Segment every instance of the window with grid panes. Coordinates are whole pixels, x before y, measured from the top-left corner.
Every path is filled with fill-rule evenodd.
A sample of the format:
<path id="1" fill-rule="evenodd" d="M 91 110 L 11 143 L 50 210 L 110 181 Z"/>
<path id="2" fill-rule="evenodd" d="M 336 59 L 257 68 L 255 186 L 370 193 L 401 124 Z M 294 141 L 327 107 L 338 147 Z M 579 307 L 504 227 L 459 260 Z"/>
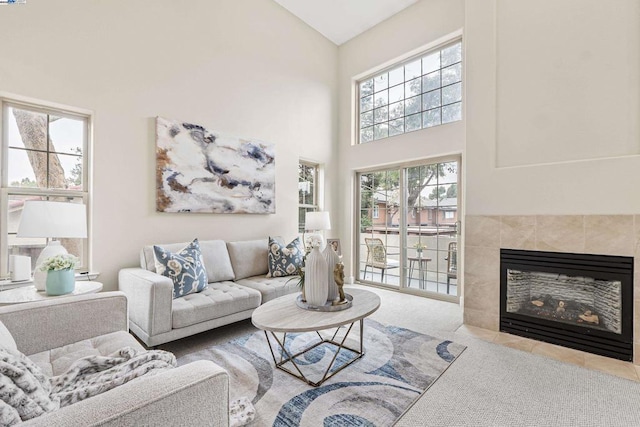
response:
<path id="1" fill-rule="evenodd" d="M 298 184 L 299 202 L 299 232 L 303 233 L 305 230 L 306 212 L 314 212 L 318 210 L 317 193 L 318 165 L 311 163 L 301 161 L 299 164 L 299 180 Z"/>
<path id="2" fill-rule="evenodd" d="M 388 71 L 358 82 L 359 132 L 359 142 L 364 143 L 460 120 L 462 119 L 462 42 L 459 41 L 394 67 Z"/>
<path id="3" fill-rule="evenodd" d="M 10 255 L 26 255 L 31 257 L 32 267 L 41 251 L 49 243 L 47 238 L 19 238 L 16 234 L 25 202 L 31 200 L 48 200 L 62 202 L 87 204 L 89 195 L 87 182 L 88 170 L 87 154 L 90 116 L 32 104 L 24 104 L 0 98 L 2 113 L 2 149 L 1 154 L 3 167 L 0 200 L 2 208 L 0 222 L 3 230 L 0 236 L 0 278 L 8 274 L 8 259 Z M 88 269 L 88 255 L 89 239 L 61 239 L 64 247 L 71 253 L 79 257 L 80 263 L 77 269 Z"/>

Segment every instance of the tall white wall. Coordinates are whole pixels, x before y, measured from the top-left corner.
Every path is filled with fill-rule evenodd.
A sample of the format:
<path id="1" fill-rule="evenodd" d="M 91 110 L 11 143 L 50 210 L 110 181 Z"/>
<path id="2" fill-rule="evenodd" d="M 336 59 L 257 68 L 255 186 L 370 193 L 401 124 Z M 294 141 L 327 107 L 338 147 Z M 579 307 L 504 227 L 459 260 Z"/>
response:
<path id="1" fill-rule="evenodd" d="M 372 167 L 462 153 L 464 146 L 464 120 L 364 144 L 355 144 L 354 116 L 355 98 L 355 79 L 391 63 L 406 54 L 462 29 L 464 21 L 464 0 L 422 0 L 339 47 L 339 97 L 338 110 L 339 114 L 338 159 L 340 174 L 339 190 L 340 198 L 339 236 L 343 241 L 343 257 L 348 275 L 355 275 L 354 255 L 357 248 L 354 242 L 354 223 L 357 218 L 357 203 L 355 199 L 355 175 L 357 171 Z"/>
<path id="2" fill-rule="evenodd" d="M 271 0 L 196 0 L 182 2 L 168 0 L 104 1 L 67 0 L 32 1 L 20 6 L 3 7 L 0 11 L 0 91 L 94 111 L 94 148 L 92 204 L 93 270 L 100 271 L 106 290 L 117 289 L 117 270 L 137 265 L 139 249 L 146 244 L 187 241 L 195 238 L 237 240 L 279 235 L 289 239 L 297 234 L 297 165 L 300 157 L 326 164 L 326 188 L 329 195 L 337 188 L 335 153 L 337 129 L 337 47 Z M 260 139 L 276 144 L 276 215 L 220 214 L 165 214 L 155 212 L 155 115 L 201 124 L 223 133 Z M 328 198 L 324 208 L 335 209 Z"/>
<path id="3" fill-rule="evenodd" d="M 466 215 L 630 214 L 640 212 L 637 184 L 640 177 L 640 3 L 636 0 L 508 0 L 468 0 L 465 6 L 467 116 L 466 157 Z"/>

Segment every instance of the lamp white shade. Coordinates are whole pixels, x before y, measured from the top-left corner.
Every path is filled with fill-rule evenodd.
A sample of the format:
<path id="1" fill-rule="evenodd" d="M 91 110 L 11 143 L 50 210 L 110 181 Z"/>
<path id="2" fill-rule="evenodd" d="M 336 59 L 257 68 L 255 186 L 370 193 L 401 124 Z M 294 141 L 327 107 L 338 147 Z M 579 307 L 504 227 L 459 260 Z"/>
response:
<path id="1" fill-rule="evenodd" d="M 86 206 L 83 204 L 47 201 L 25 201 L 16 237 L 54 238 L 87 238 Z"/>
<path id="2" fill-rule="evenodd" d="M 331 230 L 331 225 L 329 212 L 325 211 L 320 212 L 308 212 L 306 215 L 305 226 L 305 230 L 312 230 L 316 231 L 321 230 Z"/>

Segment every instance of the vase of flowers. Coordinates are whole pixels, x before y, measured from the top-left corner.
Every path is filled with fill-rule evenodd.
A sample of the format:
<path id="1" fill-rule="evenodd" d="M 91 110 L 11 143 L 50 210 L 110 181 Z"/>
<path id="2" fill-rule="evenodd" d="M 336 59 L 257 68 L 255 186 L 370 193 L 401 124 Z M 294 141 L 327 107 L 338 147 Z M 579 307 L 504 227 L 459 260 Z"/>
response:
<path id="1" fill-rule="evenodd" d="M 427 246 L 419 241 L 412 246 L 416 249 L 418 256 L 421 256 L 422 253 L 425 248 L 426 250 Z"/>
<path id="2" fill-rule="evenodd" d="M 75 268 L 78 262 L 78 258 L 70 254 L 61 254 L 46 259 L 41 266 L 41 270 L 47 272 L 46 287 L 46 293 L 49 295 L 63 295 L 73 292 L 75 287 Z"/>

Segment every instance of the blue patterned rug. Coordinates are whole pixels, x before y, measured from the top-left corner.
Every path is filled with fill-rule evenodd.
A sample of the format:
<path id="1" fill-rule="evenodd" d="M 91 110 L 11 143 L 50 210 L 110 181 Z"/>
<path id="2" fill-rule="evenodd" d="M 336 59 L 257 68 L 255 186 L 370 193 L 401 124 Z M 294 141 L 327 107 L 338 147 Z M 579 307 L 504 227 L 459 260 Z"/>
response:
<path id="1" fill-rule="evenodd" d="M 323 426 L 391 426 L 438 378 L 463 351 L 465 346 L 402 328 L 389 326 L 365 319 L 364 338 L 365 356 L 340 372 L 317 388 L 312 387 L 284 372 L 276 369 L 263 332 L 258 332 L 235 339 L 226 344 L 191 353 L 177 359 L 180 365 L 207 358 L 224 367 L 230 373 L 230 400 L 246 397 L 251 400 L 256 410 L 256 419 L 248 426 Z M 321 377 L 336 352 L 334 346 L 323 344 L 295 360 L 307 377 L 315 381 Z M 320 340 L 315 333 L 287 334 L 286 349 L 294 353 Z M 354 355 L 343 350 L 338 355 L 336 369 Z M 357 344 L 350 337 L 359 338 L 357 324 L 347 340 L 348 345 L 357 349 Z M 347 329 L 340 328 L 338 339 Z"/>

